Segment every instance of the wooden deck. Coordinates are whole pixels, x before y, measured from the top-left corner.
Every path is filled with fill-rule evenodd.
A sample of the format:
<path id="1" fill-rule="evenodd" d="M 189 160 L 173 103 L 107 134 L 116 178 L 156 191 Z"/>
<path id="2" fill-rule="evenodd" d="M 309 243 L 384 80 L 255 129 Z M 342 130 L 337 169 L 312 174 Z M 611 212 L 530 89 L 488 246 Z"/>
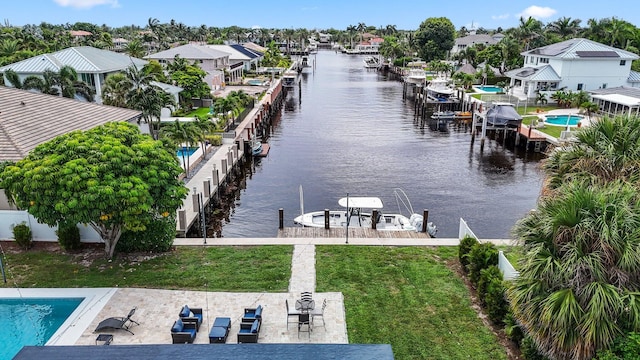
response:
<path id="1" fill-rule="evenodd" d="M 278 238 L 345 238 L 345 229 L 332 228 L 331 229 L 304 227 L 286 227 L 278 231 Z M 380 231 L 367 228 L 349 228 L 349 238 L 408 238 L 427 239 L 431 237 L 426 233 L 411 231 Z"/>
<path id="2" fill-rule="evenodd" d="M 519 133 L 530 141 L 546 141 L 547 137 L 541 132 L 532 128 L 531 130 L 528 125 L 523 125 L 518 128 Z"/>

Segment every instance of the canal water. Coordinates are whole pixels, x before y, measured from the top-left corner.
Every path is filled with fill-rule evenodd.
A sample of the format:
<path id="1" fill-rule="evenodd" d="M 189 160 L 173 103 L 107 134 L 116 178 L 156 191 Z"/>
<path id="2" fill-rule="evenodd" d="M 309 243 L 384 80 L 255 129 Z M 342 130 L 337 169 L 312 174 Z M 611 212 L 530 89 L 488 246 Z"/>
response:
<path id="1" fill-rule="evenodd" d="M 339 209 L 338 199 L 345 196 L 378 196 L 384 201 L 386 212 L 398 212 L 398 207 L 392 189 L 401 188 L 406 192 L 416 213 L 429 209 L 429 218 L 438 228 L 438 237 L 458 237 L 459 218 L 463 218 L 480 238 L 508 238 L 515 222 L 535 207 L 542 183 L 542 175 L 538 168 L 540 155 L 505 148 L 498 142 L 488 139 L 482 152 L 478 140 L 472 146 L 470 128 L 452 126 L 432 128 L 415 119 L 413 101 L 403 99 L 403 84 L 395 77 L 364 68 L 363 57 L 326 51 L 311 56 L 311 62 L 315 61 L 315 69 L 306 68 L 302 75 L 301 84 L 287 93 L 281 115 L 274 122 L 269 135 L 270 152 L 267 157 L 253 160 L 234 185 L 228 212 L 219 216 L 222 229 L 208 231 L 209 236 L 236 237 L 275 237 L 278 229 L 278 208 L 284 208 L 285 226 L 294 226 L 292 219 L 301 212 L 299 186 L 303 187 L 304 211 Z"/>

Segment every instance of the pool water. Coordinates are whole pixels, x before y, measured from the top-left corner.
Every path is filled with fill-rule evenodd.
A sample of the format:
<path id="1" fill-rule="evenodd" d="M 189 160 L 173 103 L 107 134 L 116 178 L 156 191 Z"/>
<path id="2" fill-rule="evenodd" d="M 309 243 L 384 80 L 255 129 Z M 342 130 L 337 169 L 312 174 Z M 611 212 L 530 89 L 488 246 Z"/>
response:
<path id="1" fill-rule="evenodd" d="M 557 126 L 577 126 L 579 122 L 584 118 L 578 115 L 546 115 L 544 122 L 547 124 Z"/>
<path id="2" fill-rule="evenodd" d="M 499 92 L 504 92 L 503 87 L 484 85 L 486 86 L 477 86 L 474 88 L 481 90 L 481 91 L 498 93 Z"/>
<path id="3" fill-rule="evenodd" d="M 198 148 L 196 147 L 186 148 L 188 147 L 183 147 L 178 150 L 176 154 L 177 154 L 178 158 L 182 158 L 183 154 L 184 154 L 185 157 L 189 157 L 190 156 L 197 151 Z"/>
<path id="4" fill-rule="evenodd" d="M 40 346 L 45 344 L 85 298 L 5 298 L 0 300 L 0 344 L 3 344 L 0 350 L 0 360 L 12 359 L 24 345 Z"/>
<path id="5" fill-rule="evenodd" d="M 252 85 L 256 85 L 261 86 L 259 85 L 264 85 L 264 81 L 262 80 L 256 79 L 252 79 L 247 81 L 247 84 Z"/>

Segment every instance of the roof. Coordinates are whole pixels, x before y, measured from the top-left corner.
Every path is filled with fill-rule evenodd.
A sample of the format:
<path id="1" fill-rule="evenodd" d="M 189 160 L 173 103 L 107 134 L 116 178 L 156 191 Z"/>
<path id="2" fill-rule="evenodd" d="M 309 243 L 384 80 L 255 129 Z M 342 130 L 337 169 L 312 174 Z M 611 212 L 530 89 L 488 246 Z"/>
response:
<path id="1" fill-rule="evenodd" d="M 222 52 L 228 54 L 230 60 L 235 60 L 241 62 L 245 61 L 249 61 L 258 57 L 252 52 L 250 56 L 246 53 L 250 51 L 243 48 L 242 45 L 205 45 L 213 50 Z M 242 51 L 237 48 L 239 47 L 243 49 Z"/>
<path id="2" fill-rule="evenodd" d="M 456 71 L 467 74 L 472 74 L 473 76 L 476 72 L 476 70 L 473 66 L 473 65 L 466 63 L 468 64 L 465 64 Z"/>
<path id="3" fill-rule="evenodd" d="M 92 33 L 87 31 L 79 30 L 71 30 L 70 33 L 71 36 L 88 36 L 92 35 Z"/>
<path id="4" fill-rule="evenodd" d="M 377 197 L 347 197 L 339 199 L 339 205 L 343 207 L 356 208 L 379 209 L 383 208 L 383 204 L 381 199 Z"/>
<path id="5" fill-rule="evenodd" d="M 156 86 L 160 88 L 164 91 L 171 94 L 177 94 L 184 90 L 184 88 L 177 86 L 165 83 L 155 81 L 151 81 L 150 84 Z"/>
<path id="6" fill-rule="evenodd" d="M 520 53 L 523 55 L 539 55 L 558 58 L 567 59 L 606 58 L 618 58 L 622 60 L 634 60 L 640 58 L 636 54 L 596 42 L 588 39 L 580 38 L 575 38 L 538 48 Z"/>
<path id="7" fill-rule="evenodd" d="M 638 72 L 631 70 L 628 79 L 628 81 L 633 83 L 634 82 L 640 82 L 640 72 Z"/>
<path id="8" fill-rule="evenodd" d="M 262 54 L 256 51 L 239 44 L 230 45 L 232 48 L 241 53 L 252 59 L 258 58 L 262 56 Z"/>
<path id="9" fill-rule="evenodd" d="M 227 52 L 224 52 L 207 46 L 190 44 L 187 44 L 145 56 L 145 59 L 172 59 L 177 55 L 182 58 L 192 60 L 206 60 L 223 58 L 231 55 Z"/>
<path id="10" fill-rule="evenodd" d="M 118 71 L 125 69 L 133 64 L 137 66 L 144 66 L 148 61 L 135 58 L 119 53 L 87 46 L 81 46 L 79 47 L 72 47 L 52 53 L 39 55 L 19 62 L 0 67 L 0 73 L 12 68 L 17 73 L 40 74 L 48 69 L 57 72 L 64 66 L 71 66 L 79 73 L 102 73 Z"/>
<path id="11" fill-rule="evenodd" d="M 512 78 L 517 78 L 522 80 L 535 81 L 561 81 L 560 77 L 553 68 L 553 67 L 549 65 L 545 65 L 541 67 L 526 67 L 509 71 L 505 75 Z"/>
<path id="12" fill-rule="evenodd" d="M 2 106 L 0 114 L 0 161 L 6 160 L 17 161 L 23 158 L 38 145 L 52 139 L 57 136 L 76 130 L 87 130 L 112 121 L 129 121 L 137 118 L 141 115 L 140 111 L 79 101 L 71 99 L 0 86 L 0 102 Z"/>
<path id="13" fill-rule="evenodd" d="M 13 360 L 38 360 L 42 359 L 57 360 L 105 360 L 134 358 L 138 360 L 189 359 L 193 360 L 210 359 L 213 353 L 215 358 L 220 360 L 243 359 L 262 360 L 279 359 L 283 360 L 304 359 L 312 359 L 325 360 L 334 359 L 357 360 L 394 360 L 391 346 L 386 344 L 257 344 L 231 344 L 221 345 L 199 344 L 178 345 L 166 344 L 143 345 L 91 346 L 26 346 L 15 356 Z"/>
<path id="14" fill-rule="evenodd" d="M 244 47 L 260 53 L 262 53 L 264 54 L 268 49 L 252 42 L 248 42 L 242 44 Z"/>
<path id="15" fill-rule="evenodd" d="M 640 102 L 640 88 L 632 87 L 620 86 L 622 87 L 616 87 L 601 89 L 593 90 L 588 91 L 594 99 L 600 99 L 628 106 L 637 106 Z"/>
<path id="16" fill-rule="evenodd" d="M 477 34 L 473 35 L 469 35 L 459 38 L 455 38 L 455 45 L 463 45 L 484 44 L 495 44 L 498 42 L 495 38 L 490 35 L 486 34 Z"/>

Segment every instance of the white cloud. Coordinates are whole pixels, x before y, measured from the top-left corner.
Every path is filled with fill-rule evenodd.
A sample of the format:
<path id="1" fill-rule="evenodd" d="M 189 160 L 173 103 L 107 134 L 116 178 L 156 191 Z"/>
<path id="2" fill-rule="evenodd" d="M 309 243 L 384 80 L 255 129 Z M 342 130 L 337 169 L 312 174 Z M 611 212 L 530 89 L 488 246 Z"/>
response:
<path id="1" fill-rule="evenodd" d="M 493 15 L 490 17 L 494 20 L 503 20 L 509 18 L 510 14 L 506 13 L 507 14 Z"/>
<path id="2" fill-rule="evenodd" d="M 558 12 L 556 10 L 548 7 L 542 7 L 533 5 L 521 11 L 523 12 L 517 15 L 525 19 L 531 17 L 539 20 L 541 19 L 548 18 L 552 16 Z"/>
<path id="3" fill-rule="evenodd" d="M 63 7 L 70 7 L 84 9 L 88 9 L 96 6 L 103 5 L 110 5 L 115 8 L 120 6 L 117 0 L 54 0 L 54 2 Z"/>

